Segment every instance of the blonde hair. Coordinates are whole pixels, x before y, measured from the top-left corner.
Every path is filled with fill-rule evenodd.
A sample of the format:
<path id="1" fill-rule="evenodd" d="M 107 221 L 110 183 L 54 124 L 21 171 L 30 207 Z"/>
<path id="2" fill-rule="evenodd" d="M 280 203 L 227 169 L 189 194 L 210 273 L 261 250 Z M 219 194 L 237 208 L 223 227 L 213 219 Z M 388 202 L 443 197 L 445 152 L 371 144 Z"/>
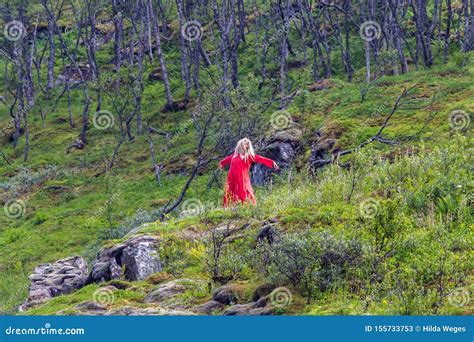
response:
<path id="1" fill-rule="evenodd" d="M 244 138 L 240 140 L 239 140 L 236 145 L 234 154 L 240 156 L 243 160 L 247 162 L 249 157 L 253 160 L 255 156 L 255 153 L 251 142 L 248 138 Z M 248 146 L 247 150 L 244 150 L 244 146 L 242 145 L 246 142 L 248 142 Z"/>

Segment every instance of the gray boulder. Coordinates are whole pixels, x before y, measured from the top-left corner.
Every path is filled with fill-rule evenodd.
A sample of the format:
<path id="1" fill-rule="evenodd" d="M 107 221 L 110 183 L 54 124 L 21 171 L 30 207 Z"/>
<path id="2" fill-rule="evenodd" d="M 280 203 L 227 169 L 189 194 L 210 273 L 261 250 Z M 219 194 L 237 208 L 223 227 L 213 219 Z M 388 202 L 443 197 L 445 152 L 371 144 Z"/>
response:
<path id="1" fill-rule="evenodd" d="M 239 299 L 237 294 L 233 286 L 229 285 L 225 285 L 223 286 L 218 288 L 214 291 L 212 299 L 225 305 L 234 304 L 238 303 Z"/>
<path id="2" fill-rule="evenodd" d="M 255 289 L 252 295 L 252 300 L 254 301 L 258 301 L 258 300 L 267 296 L 274 290 L 277 286 L 276 286 L 272 284 L 262 284 Z"/>
<path id="3" fill-rule="evenodd" d="M 125 278 L 130 281 L 141 280 L 146 278 L 154 273 L 161 271 L 162 268 L 157 248 L 158 243 L 156 239 L 152 237 L 143 236 L 136 239 L 128 240 L 122 254 L 121 262 L 125 267 Z"/>
<path id="4" fill-rule="evenodd" d="M 161 271 L 162 267 L 158 252 L 158 246 L 159 242 L 157 238 L 146 235 L 141 235 L 133 237 L 121 244 L 116 245 L 110 248 L 105 248 L 99 252 L 90 273 L 86 283 L 98 283 L 122 277 L 130 281 L 142 280 L 155 273 Z"/>
<path id="5" fill-rule="evenodd" d="M 289 129 L 278 131 L 267 141 L 265 146 L 260 150 L 260 154 L 268 158 L 275 160 L 280 167 L 281 168 L 286 168 L 290 166 L 296 155 L 296 152 L 302 138 L 302 131 L 297 128 L 289 128 Z M 270 177 L 273 170 L 260 164 L 255 163 L 252 167 L 251 171 L 252 171 L 251 177 L 252 183 L 259 185 L 264 184 Z"/>
<path id="6" fill-rule="evenodd" d="M 278 163 L 280 167 L 288 167 L 291 163 L 296 153 L 295 148 L 296 148 L 292 142 L 286 141 L 274 141 L 261 150 L 262 155 L 266 157 L 274 160 Z"/>
<path id="7" fill-rule="evenodd" d="M 41 264 L 37 266 L 29 277 L 30 283 L 29 294 L 26 302 L 21 305 L 19 309 L 23 311 L 38 304 L 46 302 L 52 298 L 60 295 L 69 293 L 84 286 L 87 276 L 88 270 L 87 263 L 81 256 L 69 257 L 71 258 L 62 259 L 50 264 Z"/>
<path id="8" fill-rule="evenodd" d="M 264 222 L 261 227 L 257 236 L 257 242 L 264 242 L 273 243 L 274 240 L 277 234 L 277 231 L 275 227 L 277 223 L 268 223 Z"/>
<path id="9" fill-rule="evenodd" d="M 93 264 L 91 272 L 88 279 L 88 283 L 95 282 L 108 281 L 108 280 L 120 278 L 122 274 L 122 269 L 117 263 L 115 258 L 110 258 L 102 256 Z"/>

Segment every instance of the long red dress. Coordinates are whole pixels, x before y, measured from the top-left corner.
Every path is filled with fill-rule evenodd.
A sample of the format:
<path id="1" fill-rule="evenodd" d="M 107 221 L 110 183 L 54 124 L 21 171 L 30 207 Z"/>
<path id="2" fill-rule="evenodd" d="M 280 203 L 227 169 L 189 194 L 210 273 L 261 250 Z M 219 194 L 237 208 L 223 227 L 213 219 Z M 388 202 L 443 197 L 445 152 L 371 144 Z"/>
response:
<path id="1" fill-rule="evenodd" d="M 274 165 L 274 161 L 256 154 L 254 158 L 248 157 L 246 162 L 240 155 L 234 153 L 220 161 L 220 167 L 222 168 L 229 164 L 230 166 L 224 190 L 224 207 L 226 207 L 241 202 L 249 201 L 255 205 L 256 205 L 256 201 L 253 189 L 250 181 L 249 172 L 251 166 L 254 162 L 262 164 L 270 168 Z"/>

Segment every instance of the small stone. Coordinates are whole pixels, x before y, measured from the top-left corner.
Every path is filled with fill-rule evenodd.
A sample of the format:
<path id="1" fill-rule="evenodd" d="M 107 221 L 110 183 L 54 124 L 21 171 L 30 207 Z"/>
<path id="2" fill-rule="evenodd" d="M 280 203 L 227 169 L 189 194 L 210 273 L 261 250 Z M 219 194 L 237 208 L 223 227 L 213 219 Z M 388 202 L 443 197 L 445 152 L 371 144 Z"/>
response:
<path id="1" fill-rule="evenodd" d="M 252 298 L 253 301 L 257 301 L 261 298 L 266 296 L 272 292 L 276 287 L 275 285 L 271 284 L 264 284 L 259 286 L 253 291 Z"/>
<path id="2" fill-rule="evenodd" d="M 258 299 L 255 305 L 257 308 L 261 308 L 266 306 L 268 302 L 268 301 L 267 297 L 262 297 Z"/>
<path id="3" fill-rule="evenodd" d="M 201 282 L 194 280 L 186 278 L 182 278 L 174 280 L 162 284 L 157 287 L 145 297 L 145 303 L 149 303 L 158 302 L 162 307 L 171 306 L 179 306 L 180 302 L 179 300 L 174 300 L 174 297 L 185 292 L 187 290 L 201 286 Z"/>
<path id="4" fill-rule="evenodd" d="M 78 304 L 75 308 L 75 309 L 82 311 L 106 311 L 107 309 L 106 307 L 96 302 L 92 301 L 89 301 Z"/>
<path id="5" fill-rule="evenodd" d="M 217 301 L 213 300 L 212 300 L 196 307 L 195 310 L 200 313 L 208 314 L 208 315 L 213 313 L 215 311 L 221 311 L 223 310 L 225 306 L 221 303 Z"/>
<path id="6" fill-rule="evenodd" d="M 214 300 L 221 303 L 226 305 L 239 303 L 238 302 L 238 297 L 233 288 L 231 285 L 225 285 L 221 287 L 220 287 L 214 291 L 213 296 L 213 300 Z"/>
<path id="7" fill-rule="evenodd" d="M 224 315 L 228 316 L 237 315 L 241 316 L 242 315 L 272 315 L 273 313 L 273 309 L 271 308 L 259 308 L 255 307 L 255 303 L 253 301 L 252 303 L 242 304 L 238 304 L 230 307 L 225 310 L 223 314 Z"/>

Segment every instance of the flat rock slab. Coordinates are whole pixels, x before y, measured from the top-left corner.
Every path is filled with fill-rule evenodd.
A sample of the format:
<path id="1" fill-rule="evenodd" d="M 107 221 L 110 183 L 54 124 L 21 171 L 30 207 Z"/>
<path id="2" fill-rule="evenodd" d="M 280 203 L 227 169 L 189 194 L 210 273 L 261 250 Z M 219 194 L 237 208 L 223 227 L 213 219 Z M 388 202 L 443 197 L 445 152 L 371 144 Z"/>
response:
<path id="1" fill-rule="evenodd" d="M 256 303 L 249 303 L 247 304 L 237 304 L 232 306 L 228 308 L 224 311 L 223 315 L 229 316 L 238 315 L 274 315 L 273 308 L 269 307 L 257 307 Z"/>
<path id="2" fill-rule="evenodd" d="M 21 312 L 31 307 L 45 302 L 55 297 L 63 294 L 67 294 L 83 286 L 87 278 L 88 270 L 87 263 L 81 256 L 69 257 L 71 258 L 62 259 L 50 264 L 41 264 L 37 266 L 29 277 L 30 285 L 28 299 L 19 307 Z"/>
<path id="3" fill-rule="evenodd" d="M 179 296 L 183 294 L 187 291 L 195 290 L 199 291 L 203 291 L 205 284 L 202 280 L 196 279 L 181 278 L 179 279 L 173 280 L 159 285 L 146 296 L 144 300 L 145 303 L 156 303 L 160 305 L 160 307 L 165 308 L 181 309 L 187 307 L 184 299 Z"/>

